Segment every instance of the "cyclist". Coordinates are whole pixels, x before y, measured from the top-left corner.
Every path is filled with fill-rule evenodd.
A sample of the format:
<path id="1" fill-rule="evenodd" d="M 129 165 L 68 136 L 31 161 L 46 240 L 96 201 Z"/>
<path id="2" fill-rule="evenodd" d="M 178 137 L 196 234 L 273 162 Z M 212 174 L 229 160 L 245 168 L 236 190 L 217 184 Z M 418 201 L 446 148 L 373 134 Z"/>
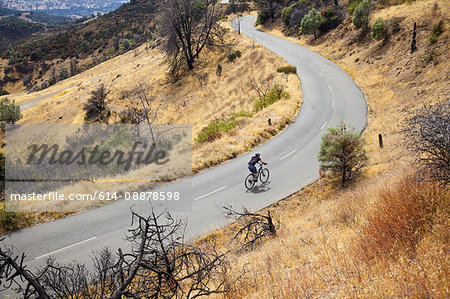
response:
<path id="1" fill-rule="evenodd" d="M 265 165 L 267 164 L 267 163 L 261 160 L 260 155 L 261 154 L 257 153 L 255 155 L 251 157 L 251 159 L 248 163 L 248 168 L 253 175 L 255 181 L 257 182 L 258 180 L 258 175 L 257 170 L 255 166 L 256 163 L 260 162 Z"/>

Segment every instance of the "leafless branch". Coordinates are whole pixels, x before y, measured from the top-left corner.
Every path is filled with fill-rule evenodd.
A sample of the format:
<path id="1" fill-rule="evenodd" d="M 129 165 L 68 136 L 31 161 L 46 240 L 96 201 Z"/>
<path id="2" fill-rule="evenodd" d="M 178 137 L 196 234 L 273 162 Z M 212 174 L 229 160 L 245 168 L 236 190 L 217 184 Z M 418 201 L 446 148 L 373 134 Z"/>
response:
<path id="1" fill-rule="evenodd" d="M 249 212 L 247 209 L 243 208 L 243 212 L 239 212 L 235 210 L 230 206 L 223 206 L 226 217 L 233 219 L 241 223 L 239 230 L 234 234 L 234 239 L 238 240 L 242 243 L 241 250 L 249 249 L 255 245 L 258 241 L 267 236 L 270 236 L 276 234 L 276 228 L 273 222 L 273 219 L 269 211 L 267 212 L 267 216 L 262 214 L 254 213 Z"/>
<path id="2" fill-rule="evenodd" d="M 410 117 L 405 121 L 402 131 L 405 135 L 405 146 L 416 156 L 416 162 L 420 165 L 425 166 L 426 172 L 430 179 L 436 180 L 446 185 L 450 182 L 450 100 L 447 99 L 439 103 L 432 105 L 427 105 L 411 113 Z"/>

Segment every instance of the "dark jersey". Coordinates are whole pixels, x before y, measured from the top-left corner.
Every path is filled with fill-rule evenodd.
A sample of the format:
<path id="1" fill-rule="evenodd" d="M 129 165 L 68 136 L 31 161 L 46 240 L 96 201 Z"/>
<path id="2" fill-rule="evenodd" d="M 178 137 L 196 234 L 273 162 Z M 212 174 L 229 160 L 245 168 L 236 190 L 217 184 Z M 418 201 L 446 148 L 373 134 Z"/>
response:
<path id="1" fill-rule="evenodd" d="M 249 165 L 253 165 L 253 166 L 260 161 L 261 161 L 261 158 L 256 156 L 253 156 L 249 162 L 248 163 Z"/>

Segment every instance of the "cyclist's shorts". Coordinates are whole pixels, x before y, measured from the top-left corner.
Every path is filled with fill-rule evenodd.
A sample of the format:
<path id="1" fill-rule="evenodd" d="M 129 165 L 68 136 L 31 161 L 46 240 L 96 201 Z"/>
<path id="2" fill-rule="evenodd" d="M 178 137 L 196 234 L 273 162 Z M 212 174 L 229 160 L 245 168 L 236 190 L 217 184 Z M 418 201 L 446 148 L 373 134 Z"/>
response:
<path id="1" fill-rule="evenodd" d="M 248 165 L 248 170 L 249 168 L 250 172 L 255 173 L 257 172 L 257 170 L 255 166 L 253 165 Z"/>

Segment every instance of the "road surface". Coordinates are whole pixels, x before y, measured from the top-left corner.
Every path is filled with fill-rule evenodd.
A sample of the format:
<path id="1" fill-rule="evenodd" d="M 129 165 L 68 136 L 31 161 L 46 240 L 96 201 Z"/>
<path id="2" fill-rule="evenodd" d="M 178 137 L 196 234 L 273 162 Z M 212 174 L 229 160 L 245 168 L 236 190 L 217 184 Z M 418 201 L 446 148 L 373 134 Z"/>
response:
<path id="1" fill-rule="evenodd" d="M 263 208 L 293 193 L 318 179 L 318 171 L 319 163 L 316 158 L 319 148 L 321 137 L 327 127 L 338 125 L 341 121 L 362 131 L 366 124 L 366 102 L 363 94 L 350 77 L 341 69 L 323 57 L 297 44 L 260 31 L 253 26 L 255 16 L 241 17 L 241 32 L 283 58 L 289 63 L 297 67 L 299 77 L 302 83 L 303 103 L 297 118 L 283 133 L 251 152 L 192 177 L 166 186 L 167 190 L 192 190 L 191 208 L 186 208 L 186 212 L 176 214 L 187 220 L 187 237 L 195 237 L 226 223 L 225 218 L 221 215 L 220 206 L 226 204 L 239 209 L 244 206 L 253 211 Z M 47 223 L 42 224 L 6 236 L 5 243 L 14 245 L 16 253 L 26 252 L 27 256 L 26 261 L 30 269 L 42 264 L 49 255 L 54 255 L 59 263 L 68 263 L 74 260 L 90 263 L 90 253 L 107 246 L 115 250 L 119 247 L 128 247 L 123 235 L 130 224 L 129 208 L 133 204 L 137 212 L 144 213 L 149 211 L 148 203 L 137 203 L 121 201 L 106 206 Z M 257 187 L 250 192 L 246 192 L 243 182 L 248 173 L 247 164 L 250 157 L 258 151 L 264 160 L 269 162 L 270 178 L 268 185 Z"/>

